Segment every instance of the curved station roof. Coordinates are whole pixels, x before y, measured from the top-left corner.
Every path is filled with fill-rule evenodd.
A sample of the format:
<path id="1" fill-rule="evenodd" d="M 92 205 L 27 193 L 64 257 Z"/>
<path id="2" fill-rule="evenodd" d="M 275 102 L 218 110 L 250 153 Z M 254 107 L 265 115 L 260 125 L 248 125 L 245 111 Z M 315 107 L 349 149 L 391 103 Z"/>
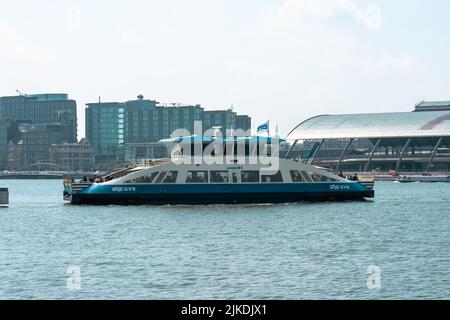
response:
<path id="1" fill-rule="evenodd" d="M 310 140 L 364 138 L 403 138 L 426 137 L 450 137 L 450 111 L 435 111 L 433 112 L 412 112 L 390 113 L 359 114 L 339 115 L 325 115 L 314 117 L 305 121 L 299 125 L 287 136 L 286 140 Z"/>

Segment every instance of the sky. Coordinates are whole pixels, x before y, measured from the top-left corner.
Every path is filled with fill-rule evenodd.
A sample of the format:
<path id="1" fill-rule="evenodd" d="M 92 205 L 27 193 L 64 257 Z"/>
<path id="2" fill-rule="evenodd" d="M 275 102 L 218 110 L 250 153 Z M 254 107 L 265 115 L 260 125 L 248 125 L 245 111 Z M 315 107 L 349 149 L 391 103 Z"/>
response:
<path id="1" fill-rule="evenodd" d="M 233 106 L 237 112 L 252 116 L 254 127 L 270 119 L 272 131 L 277 124 L 283 137 L 297 125 L 311 116 L 325 114 L 411 111 L 415 104 L 423 100 L 450 100 L 450 1 L 444 0 L 148 0 L 70 0 L 11 1 L 0 0 L 0 96 L 15 95 L 17 89 L 24 93 L 67 93 L 78 102 L 79 138 L 84 137 L 84 109 L 86 103 L 99 101 L 124 101 L 134 99 L 141 93 L 146 98 L 169 103 L 200 104 L 207 109 L 224 109 Z"/>

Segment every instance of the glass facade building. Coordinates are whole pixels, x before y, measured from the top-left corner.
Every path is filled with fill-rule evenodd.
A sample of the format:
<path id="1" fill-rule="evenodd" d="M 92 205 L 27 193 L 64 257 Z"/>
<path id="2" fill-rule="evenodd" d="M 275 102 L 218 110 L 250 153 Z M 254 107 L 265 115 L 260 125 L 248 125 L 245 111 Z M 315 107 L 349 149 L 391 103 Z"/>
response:
<path id="1" fill-rule="evenodd" d="M 29 166 L 41 163 L 51 163 L 49 151 L 51 145 L 60 143 L 64 134 L 64 126 L 57 124 L 29 124 L 27 125 L 21 125 L 19 129 L 23 140 L 23 150 L 24 166 Z"/>
<path id="2" fill-rule="evenodd" d="M 234 135 L 241 136 L 245 136 L 250 135 L 251 125 L 251 118 L 246 115 L 239 115 L 231 109 L 226 110 L 219 110 L 205 111 L 203 114 L 203 130 L 205 131 L 214 127 L 221 127 L 221 132 L 223 136 Z"/>
<path id="3" fill-rule="evenodd" d="M 244 131 L 245 132 L 250 133 L 251 131 L 251 117 L 250 117 L 247 115 L 237 115 L 236 118 L 236 122 L 235 127 Z"/>
<path id="4" fill-rule="evenodd" d="M 86 137 L 92 146 L 94 155 L 95 163 L 106 168 L 122 163 L 124 159 L 125 127 L 126 120 L 125 103 L 111 102 L 113 103 L 88 103 L 85 111 L 86 131 Z"/>
<path id="5" fill-rule="evenodd" d="M 203 127 L 205 131 L 214 127 L 221 127 L 222 136 L 228 135 L 226 130 L 230 128 L 235 127 L 234 125 L 236 120 L 236 113 L 229 109 L 230 110 L 225 110 L 205 111 L 203 115 Z"/>
<path id="6" fill-rule="evenodd" d="M 202 131 L 206 130 L 216 126 L 221 126 L 224 134 L 227 128 L 236 127 L 237 115 L 232 110 L 206 111 L 199 105 L 161 104 L 154 100 L 148 100 L 139 95 L 138 100 L 133 100 L 122 103 L 118 102 L 108 103 L 93 103 L 87 104 L 86 113 L 86 136 L 93 148 L 96 166 L 105 167 L 115 166 L 124 162 L 126 145 L 141 144 L 151 144 L 170 137 L 177 130 L 185 130 L 192 136 L 195 132 L 195 122 L 203 122 Z M 250 123 L 244 122 L 250 127 L 251 119 L 245 115 Z"/>
<path id="7" fill-rule="evenodd" d="M 44 124 L 60 124 L 63 128 L 63 134 L 60 143 L 66 142 L 71 143 L 77 142 L 77 120 L 76 101 L 69 99 L 67 94 L 37 94 L 35 95 L 25 95 L 4 97 L 0 97 L 0 120 L 12 120 L 21 123 Z"/>
<path id="8" fill-rule="evenodd" d="M 171 105 L 163 106 L 152 100 L 142 100 L 129 101 L 125 103 L 125 111 L 127 115 L 126 128 L 126 143 L 144 143 L 155 142 L 168 137 L 177 129 L 183 129 L 187 130 L 193 134 L 195 121 L 202 121 L 203 109 L 200 105 L 187 106 L 175 105 Z"/>

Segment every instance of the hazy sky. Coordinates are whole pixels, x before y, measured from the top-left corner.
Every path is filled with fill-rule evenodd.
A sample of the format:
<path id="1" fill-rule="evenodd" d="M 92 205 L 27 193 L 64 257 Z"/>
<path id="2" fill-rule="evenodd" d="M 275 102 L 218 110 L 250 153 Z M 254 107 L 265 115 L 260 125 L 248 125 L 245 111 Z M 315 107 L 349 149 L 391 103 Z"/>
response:
<path id="1" fill-rule="evenodd" d="M 419 101 L 450 99 L 450 1 L 446 0 L 156 0 L 139 1 L 73 0 L 0 1 L 0 95 L 14 95 L 16 88 L 26 93 L 65 92 L 78 101 L 79 137 L 84 137 L 84 103 L 97 101 L 100 95 L 103 101 L 122 101 L 133 99 L 139 94 L 163 102 L 198 103 L 208 109 L 222 109 L 234 105 L 237 112 L 251 114 L 254 126 L 270 118 L 272 126 L 278 122 L 281 134 L 286 134 L 301 121 L 318 114 L 341 113 L 408 111 Z"/>

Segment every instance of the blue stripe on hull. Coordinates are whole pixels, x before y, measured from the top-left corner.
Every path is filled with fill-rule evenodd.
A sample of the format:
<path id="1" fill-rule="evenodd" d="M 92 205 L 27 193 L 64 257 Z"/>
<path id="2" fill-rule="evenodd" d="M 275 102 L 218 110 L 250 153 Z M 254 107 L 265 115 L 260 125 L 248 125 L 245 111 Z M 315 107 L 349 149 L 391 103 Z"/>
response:
<path id="1" fill-rule="evenodd" d="M 176 185 L 95 185 L 72 195 L 72 203 L 79 204 L 153 204 L 157 205 L 170 204 L 188 204 L 253 203 L 281 203 L 305 201 L 331 201 L 354 200 L 374 197 L 374 191 L 368 189 L 359 183 L 314 183 L 308 184 L 235 184 Z"/>

